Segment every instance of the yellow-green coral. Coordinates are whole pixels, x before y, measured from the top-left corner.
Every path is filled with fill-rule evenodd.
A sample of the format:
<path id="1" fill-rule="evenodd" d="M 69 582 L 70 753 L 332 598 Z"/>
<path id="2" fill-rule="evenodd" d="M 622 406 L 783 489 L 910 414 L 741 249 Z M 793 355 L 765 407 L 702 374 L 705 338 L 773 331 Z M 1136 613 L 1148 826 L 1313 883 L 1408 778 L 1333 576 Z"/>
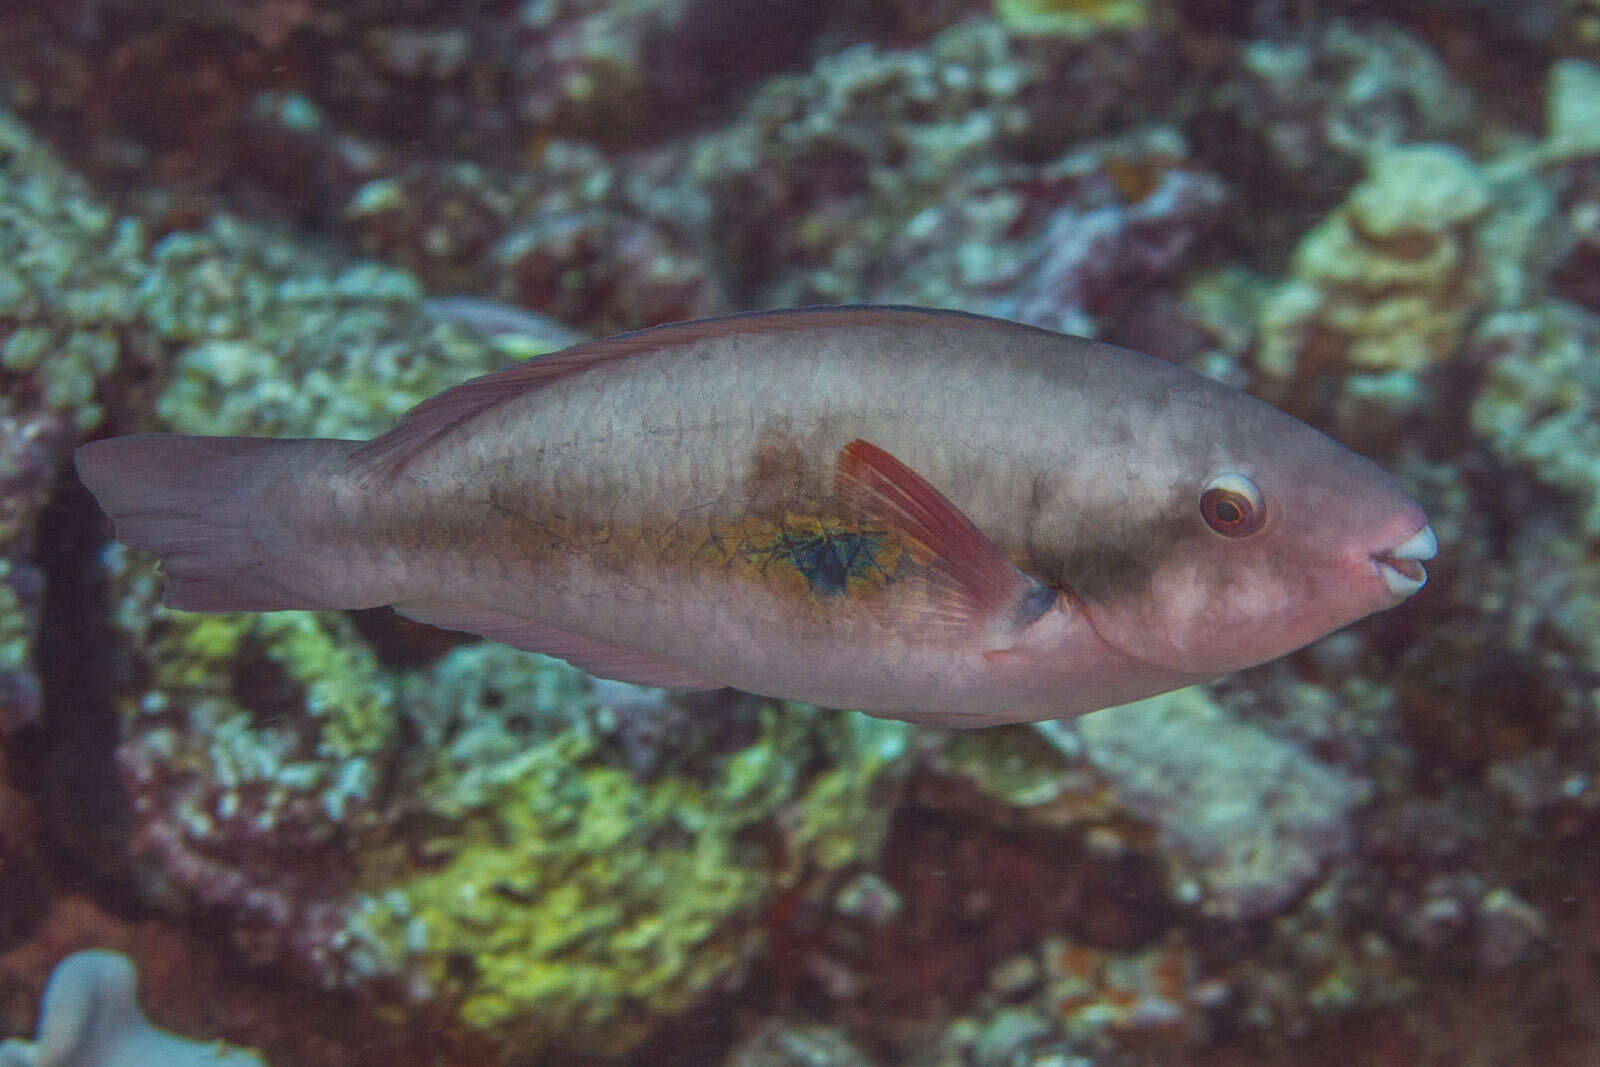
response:
<path id="1" fill-rule="evenodd" d="M 684 1011 L 751 959 L 763 940 L 763 913 L 771 895 L 810 861 L 824 865 L 841 860 L 851 837 L 864 849 L 881 833 L 887 806 L 874 810 L 862 802 L 884 770 L 900 761 L 906 727 L 814 713 L 807 709 L 769 706 L 761 710 L 761 736 L 745 748 L 708 759 L 706 773 L 643 781 L 606 762 L 601 745 L 587 730 L 569 729 L 532 746 L 516 780 L 504 782 L 481 810 L 427 841 L 429 852 L 450 857 L 443 866 L 373 893 L 357 924 L 381 956 L 404 959 L 436 997 L 459 1001 L 464 1022 L 527 1047 L 556 1042 L 594 1052 L 620 1053 L 639 1042 L 661 1018 Z M 781 809 L 784 826 L 797 826 L 778 856 L 768 826 Z M 819 748 L 835 753 L 833 767 L 810 779 L 804 772 Z M 449 783 L 434 783 L 423 790 L 447 794 Z"/>
<path id="2" fill-rule="evenodd" d="M 1295 375 L 1309 350 L 1317 349 L 1318 370 L 1326 370 L 1330 356 L 1352 370 L 1414 372 L 1451 357 L 1459 347 L 1463 330 L 1488 298 L 1488 279 L 1471 229 L 1487 210 L 1491 199 L 1487 181 L 1474 163 L 1458 150 L 1444 145 L 1411 145 L 1382 152 L 1373 159 L 1368 177 L 1345 203 L 1308 234 L 1295 254 L 1292 280 L 1263 308 L 1259 364 L 1269 379 L 1286 380 Z"/>
<path id="3" fill-rule="evenodd" d="M 505 362 L 489 345 L 456 328 L 425 322 L 415 306 L 420 294 L 410 276 L 363 264 L 326 277 L 291 278 L 267 287 L 249 263 L 232 263 L 223 271 L 214 258 L 224 250 L 208 236 L 186 235 L 183 253 L 169 252 L 159 259 L 176 277 L 210 270 L 213 298 L 225 308 L 254 307 L 255 323 L 222 323 L 179 354 L 173 379 L 156 406 L 167 427 L 192 433 L 291 436 L 371 437 L 387 429 L 399 415 L 420 400 Z M 402 328 L 409 317 L 414 329 Z"/>
<path id="4" fill-rule="evenodd" d="M 10 560 L 0 558 L 0 673 L 25 669 L 28 665 L 30 656 L 31 634 L 24 611 L 9 580 L 13 566 Z"/>
<path id="5" fill-rule="evenodd" d="M 140 225 L 132 219 L 117 220 L 108 209 L 94 202 L 84 181 L 65 170 L 45 147 L 8 115 L 0 115 L 0 247 L 0 369 L 7 378 L 26 375 L 44 406 L 70 418 L 82 432 L 95 428 L 104 414 L 94 394 L 121 359 L 125 343 L 119 333 L 136 319 L 141 297 L 144 239 Z"/>
<path id="6" fill-rule="evenodd" d="M 383 674 L 370 649 L 355 636 L 347 619 L 340 615 L 299 612 L 208 615 L 166 612 L 164 625 L 152 648 L 153 690 L 190 700 L 203 699 L 236 703 L 234 673 L 254 652 L 277 666 L 304 691 L 305 708 L 312 718 L 318 757 L 340 760 L 377 753 L 387 744 L 394 727 L 395 685 Z"/>
<path id="7" fill-rule="evenodd" d="M 893 786 L 893 778 L 884 773 L 897 765 L 905 752 L 911 727 L 907 723 L 873 718 L 852 712 L 841 719 L 842 734 L 831 747 L 834 767 L 818 776 L 799 805 L 791 822 L 790 845 L 808 854 L 819 867 L 834 871 L 855 862 L 869 861 L 876 853 L 887 830 L 887 819 L 873 813 L 884 813 L 891 805 L 888 798 L 873 793 Z"/>
<path id="8" fill-rule="evenodd" d="M 1019 809 L 1034 809 L 1059 804 L 1079 814 L 1086 814 L 1102 790 L 1097 776 L 1069 763 L 1035 727 L 970 731 L 954 737 L 942 756 L 945 769 L 972 782 L 979 790 Z"/>
<path id="9" fill-rule="evenodd" d="M 995 0 L 995 9 L 1002 22 L 1013 31 L 1024 34 L 1086 38 L 1107 30 L 1142 28 L 1151 20 L 1151 0 Z"/>

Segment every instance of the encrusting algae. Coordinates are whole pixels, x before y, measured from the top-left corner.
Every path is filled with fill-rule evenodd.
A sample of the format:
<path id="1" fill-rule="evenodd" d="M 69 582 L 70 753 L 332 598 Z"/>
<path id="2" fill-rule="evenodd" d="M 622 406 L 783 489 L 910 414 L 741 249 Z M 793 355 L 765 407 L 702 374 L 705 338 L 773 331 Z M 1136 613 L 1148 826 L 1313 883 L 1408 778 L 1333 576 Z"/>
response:
<path id="1" fill-rule="evenodd" d="M 802 710 L 767 706 L 758 711 L 758 736 L 746 747 L 699 757 L 700 769 L 648 782 L 606 761 L 600 740 L 588 729 L 568 729 L 516 755 L 517 773 L 481 796 L 483 804 L 444 832 L 426 834 L 417 846 L 431 857 L 424 871 L 365 896 L 349 927 L 356 952 L 379 959 L 378 971 L 395 971 L 426 998 L 460 1001 L 462 1021 L 524 1045 L 558 1044 L 614 1054 L 627 1051 L 662 1022 L 737 981 L 765 944 L 764 914 L 776 894 L 804 877 L 870 858 L 885 832 L 884 809 L 867 802 L 891 782 L 903 751 L 905 726 L 850 716 L 830 723 Z M 831 752 L 831 769 L 816 775 L 802 773 L 800 753 Z M 423 796 L 447 794 L 449 782 L 424 780 Z M 767 831 L 775 820 L 785 828 L 775 838 Z"/>

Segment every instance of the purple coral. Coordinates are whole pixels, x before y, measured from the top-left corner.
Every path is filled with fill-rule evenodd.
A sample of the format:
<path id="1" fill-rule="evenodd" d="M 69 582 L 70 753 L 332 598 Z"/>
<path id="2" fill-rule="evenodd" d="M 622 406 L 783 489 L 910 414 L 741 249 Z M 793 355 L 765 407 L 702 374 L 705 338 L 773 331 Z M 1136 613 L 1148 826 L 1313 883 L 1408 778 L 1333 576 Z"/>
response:
<path id="1" fill-rule="evenodd" d="M 1171 278 L 1207 231 L 1215 224 L 1227 199 L 1221 182 L 1211 175 L 1173 169 L 1161 175 L 1157 188 L 1144 199 L 1132 205 L 1111 204 L 1081 209 L 1069 205 L 1058 208 L 1050 216 L 1038 241 L 1037 259 L 1023 272 L 1016 293 L 993 301 L 988 310 L 995 314 L 1063 332 L 1097 334 L 1095 322 L 1116 319 L 1141 295 L 1158 282 Z"/>

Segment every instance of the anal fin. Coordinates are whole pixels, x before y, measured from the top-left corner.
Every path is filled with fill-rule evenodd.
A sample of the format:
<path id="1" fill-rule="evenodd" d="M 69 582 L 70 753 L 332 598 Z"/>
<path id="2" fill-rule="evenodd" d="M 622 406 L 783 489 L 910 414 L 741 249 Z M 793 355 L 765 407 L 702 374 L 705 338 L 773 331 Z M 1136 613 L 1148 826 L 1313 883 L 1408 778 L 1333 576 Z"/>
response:
<path id="1" fill-rule="evenodd" d="M 650 653 L 627 648 L 473 604 L 427 598 L 393 605 L 398 613 L 414 620 L 447 629 L 470 632 L 518 648 L 562 659 L 597 677 L 644 686 L 688 690 L 703 690 L 725 688 L 721 682 Z"/>

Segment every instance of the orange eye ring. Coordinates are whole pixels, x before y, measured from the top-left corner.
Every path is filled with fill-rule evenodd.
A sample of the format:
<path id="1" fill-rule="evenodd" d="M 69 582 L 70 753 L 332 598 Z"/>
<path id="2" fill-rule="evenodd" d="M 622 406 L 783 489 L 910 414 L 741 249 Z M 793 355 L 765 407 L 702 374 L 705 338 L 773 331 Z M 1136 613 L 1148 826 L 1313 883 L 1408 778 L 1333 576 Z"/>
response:
<path id="1" fill-rule="evenodd" d="M 1265 525 L 1266 509 L 1260 491 L 1249 479 L 1237 474 L 1225 473 L 1212 478 L 1200 496 L 1200 510 L 1205 522 L 1215 532 L 1228 538 L 1242 538 L 1258 532 Z"/>

